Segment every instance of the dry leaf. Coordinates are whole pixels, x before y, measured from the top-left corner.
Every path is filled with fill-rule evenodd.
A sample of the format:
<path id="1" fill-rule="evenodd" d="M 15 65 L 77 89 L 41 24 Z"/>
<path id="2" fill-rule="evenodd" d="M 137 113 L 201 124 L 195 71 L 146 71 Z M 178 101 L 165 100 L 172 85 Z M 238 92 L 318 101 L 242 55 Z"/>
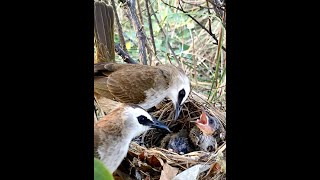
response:
<path id="1" fill-rule="evenodd" d="M 147 158 L 147 160 L 148 164 L 152 166 L 153 167 L 161 167 L 161 163 L 158 158 L 153 155 L 152 156 Z"/>
<path id="2" fill-rule="evenodd" d="M 163 169 L 161 173 L 160 180 L 170 180 L 177 175 L 178 171 L 179 171 L 178 168 L 173 167 L 169 165 L 166 162 L 163 167 Z"/>
<path id="3" fill-rule="evenodd" d="M 159 170 L 158 170 L 150 166 L 149 164 L 145 163 L 134 157 L 132 162 L 135 167 L 137 167 L 144 172 L 152 171 L 159 172 L 161 171 Z"/>
<path id="4" fill-rule="evenodd" d="M 205 165 L 197 164 L 199 165 L 192 166 L 192 167 L 187 169 L 180 173 L 171 180 L 187 180 L 185 179 L 192 180 L 196 180 L 199 174 L 209 169 L 210 167 L 210 165 Z"/>
<path id="5" fill-rule="evenodd" d="M 159 157 L 153 155 L 149 156 L 148 157 L 147 153 L 143 152 L 139 154 L 138 157 L 139 160 L 144 161 L 146 160 L 149 165 L 153 167 L 159 167 L 163 166 L 164 163 L 163 160 Z"/>
<path id="6" fill-rule="evenodd" d="M 138 159 L 144 161 L 145 159 L 145 153 L 143 151 L 142 153 L 138 155 Z"/>
<path id="7" fill-rule="evenodd" d="M 216 162 L 212 164 L 209 170 L 206 175 L 206 177 L 209 176 L 213 176 L 211 175 L 216 174 L 220 172 L 221 170 L 221 165 L 217 162 Z"/>

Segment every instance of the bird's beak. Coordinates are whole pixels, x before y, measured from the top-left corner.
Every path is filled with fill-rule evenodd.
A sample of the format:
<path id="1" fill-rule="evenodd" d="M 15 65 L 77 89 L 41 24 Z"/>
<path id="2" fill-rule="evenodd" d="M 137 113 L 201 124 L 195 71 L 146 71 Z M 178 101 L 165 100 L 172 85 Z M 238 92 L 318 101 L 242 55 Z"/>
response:
<path id="1" fill-rule="evenodd" d="M 166 130 L 166 131 L 171 132 L 171 131 L 165 124 L 160 121 L 156 120 L 158 119 L 153 118 L 153 125 L 152 123 L 151 128 L 154 128 Z"/>
<path id="2" fill-rule="evenodd" d="M 174 120 L 176 121 L 178 118 L 180 114 L 182 106 L 177 102 L 175 105 L 175 115 Z"/>
<path id="3" fill-rule="evenodd" d="M 205 134 L 208 135 L 212 135 L 214 133 L 214 129 L 209 125 L 208 117 L 205 111 L 202 111 L 202 113 L 200 117 L 196 122 L 196 124 L 201 131 Z"/>

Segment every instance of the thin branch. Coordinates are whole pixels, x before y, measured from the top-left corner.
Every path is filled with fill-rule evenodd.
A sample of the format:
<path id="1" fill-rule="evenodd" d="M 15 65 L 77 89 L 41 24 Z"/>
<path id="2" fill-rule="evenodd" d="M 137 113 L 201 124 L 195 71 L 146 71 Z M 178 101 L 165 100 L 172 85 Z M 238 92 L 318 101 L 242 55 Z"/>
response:
<path id="1" fill-rule="evenodd" d="M 209 9 L 208 8 L 208 13 L 209 17 L 208 15 L 209 25 L 209 30 L 212 34 L 211 23 L 210 14 L 211 14 Z M 209 5 L 208 0 L 206 0 L 206 6 L 209 7 Z M 211 62 L 210 64 L 210 68 L 212 68 L 213 64 Z M 219 43 L 218 42 L 218 44 L 219 44 Z"/>
<path id="2" fill-rule="evenodd" d="M 161 26 L 159 21 L 154 11 L 152 6 L 150 6 L 152 13 L 154 16 L 157 23 L 159 27 L 161 32 L 162 32 L 163 36 L 166 37 L 166 34 Z M 180 62 L 176 56 L 169 42 L 167 40 L 167 44 L 171 53 L 178 64 L 178 65 L 181 69 L 181 65 Z"/>
<path id="3" fill-rule="evenodd" d="M 187 12 L 186 11 L 182 9 L 171 5 L 167 3 L 162 0 L 161 1 L 161 2 L 170 7 L 178 10 L 183 12 L 184 13 L 193 20 L 203 29 L 217 42 L 215 42 L 212 44 L 218 45 L 218 40 L 215 35 L 216 34 L 214 34 L 211 32 L 198 21 Z M 223 45 L 222 48 L 225 52 L 226 50 L 226 49 Z"/>
<path id="4" fill-rule="evenodd" d="M 128 53 L 123 50 L 118 43 L 117 45 L 116 43 L 115 48 L 115 52 L 122 57 L 123 60 L 128 63 L 133 64 L 137 64 L 137 62 L 132 59 L 128 54 Z"/>
<path id="5" fill-rule="evenodd" d="M 193 52 L 192 56 L 192 60 L 194 64 L 193 65 L 194 71 L 193 73 L 194 79 L 196 83 L 196 87 L 198 86 L 197 69 L 197 60 L 194 54 L 195 54 L 195 49 L 194 45 L 195 46 L 194 42 L 194 38 L 192 33 L 194 33 L 190 30 L 189 29 L 192 40 L 192 54 Z"/>
<path id="6" fill-rule="evenodd" d="M 210 7 L 202 6 L 200 5 L 204 3 L 205 2 L 199 3 L 193 3 L 182 0 L 180 1 L 186 4 L 192 5 L 200 8 L 201 9 L 214 9 L 214 7 Z"/>
<path id="7" fill-rule="evenodd" d="M 152 60 L 152 56 L 153 54 L 155 58 L 159 61 L 158 57 L 157 57 L 149 44 L 152 44 L 148 41 L 150 40 L 146 38 L 145 46 L 149 55 L 149 61 L 150 59 L 149 63 L 151 66 Z M 125 6 L 124 11 L 124 12 L 126 16 L 129 20 L 130 26 L 134 26 L 133 20 L 131 16 L 130 15 L 130 11 Z M 137 43 L 132 39 L 125 34 L 124 35 L 125 37 L 135 45 L 139 47 L 139 42 Z M 146 34 L 144 30 L 145 29 L 142 29 L 142 33 L 146 36 L 145 34 Z M 141 58 L 140 61 L 141 63 Z"/>
<path id="8" fill-rule="evenodd" d="M 117 25 L 117 29 L 119 37 L 120 43 L 121 48 L 122 46 L 123 51 L 128 52 L 126 48 L 125 40 L 123 35 L 122 26 L 121 26 L 118 14 L 116 10 L 116 8 L 114 0 L 111 0 L 111 4 L 114 10 L 115 17 Z"/>
<path id="9" fill-rule="evenodd" d="M 216 11 L 217 16 L 221 18 L 221 20 L 223 15 L 226 11 L 225 10 L 224 0 L 223 2 L 221 2 L 217 0 L 207 0 L 213 5 L 214 9 L 215 13 Z M 222 20 L 222 24 L 225 26 L 223 27 L 227 26 L 225 24 L 225 18 L 223 22 Z"/>
<path id="10" fill-rule="evenodd" d="M 138 14 L 139 19 L 141 24 L 143 25 L 144 24 L 143 19 L 142 12 L 140 7 L 140 3 L 139 0 L 137 0 Z"/>
<path id="11" fill-rule="evenodd" d="M 149 28 L 150 32 L 151 40 L 153 46 L 154 54 L 157 55 L 157 53 L 155 43 L 153 32 L 153 28 L 151 18 L 151 16 L 148 4 L 149 2 L 149 0 L 145 0 L 145 2 L 148 18 Z"/>
<path id="12" fill-rule="evenodd" d="M 218 9 L 222 11 L 225 11 L 225 7 L 224 2 L 221 3 L 216 0 L 209 0 L 209 1 L 214 7 L 214 8 Z M 221 16 L 223 14 L 221 12 L 217 12 L 220 13 Z"/>
<path id="13" fill-rule="evenodd" d="M 140 59 L 144 65 L 147 65 L 147 61 L 145 45 L 146 37 L 143 32 L 143 30 L 142 32 L 143 26 L 141 26 L 136 13 L 135 2 L 135 0 L 129 0 L 127 3 L 133 22 L 134 27 L 137 33 L 138 43 Z"/>
<path id="14" fill-rule="evenodd" d="M 211 21 L 210 16 L 208 16 L 209 24 L 209 30 L 212 34 L 211 24 Z M 209 8 L 208 0 L 206 0 L 206 6 Z M 208 10 L 208 15 L 210 15 L 211 14 L 210 9 L 206 9 Z"/>
<path id="15" fill-rule="evenodd" d="M 151 43 L 148 40 L 147 35 L 144 28 L 143 30 L 142 28 L 142 33 L 145 35 L 146 39 L 145 46 L 147 50 L 147 53 L 149 61 L 149 65 L 153 64 L 152 63 L 152 57 L 154 54 L 156 58 L 157 58 L 151 47 L 149 43 Z M 139 0 L 137 0 L 138 12 L 140 23 L 141 24 L 143 25 L 144 24 L 143 19 L 142 11 L 140 7 L 140 3 Z"/>
<path id="16" fill-rule="evenodd" d="M 214 4 L 213 0 L 205 0 L 208 1 L 214 6 L 212 7 L 208 7 L 202 6 L 200 5 L 204 3 L 205 2 L 197 3 L 193 3 L 182 0 L 181 0 L 183 3 L 195 6 L 199 8 L 200 9 L 213 9 L 215 13 L 218 18 L 222 19 L 220 11 L 224 12 L 226 11 L 225 9 L 225 5 L 220 5 L 222 6 Z M 224 27 L 226 30 L 226 25 L 225 20 L 221 22 Z"/>

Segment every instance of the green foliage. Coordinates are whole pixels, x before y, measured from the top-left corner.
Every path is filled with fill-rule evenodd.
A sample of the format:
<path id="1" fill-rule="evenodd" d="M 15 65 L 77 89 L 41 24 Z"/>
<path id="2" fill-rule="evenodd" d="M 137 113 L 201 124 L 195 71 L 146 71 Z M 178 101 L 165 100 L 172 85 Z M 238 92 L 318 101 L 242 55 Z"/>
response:
<path id="1" fill-rule="evenodd" d="M 160 0 L 150 0 L 151 5 L 160 24 L 155 20 L 155 15 L 151 16 L 153 32 L 156 49 L 156 57 L 152 54 L 152 61 L 158 60 L 164 63 L 170 63 L 169 59 L 172 63 L 176 64 L 175 60 L 169 49 L 168 42 L 181 63 L 183 63 L 183 67 L 192 81 L 193 89 L 207 96 L 209 102 L 225 102 L 226 66 L 226 52 L 220 48 L 226 47 L 226 31 L 221 19 L 217 17 L 213 10 L 209 13 L 207 8 L 200 8 L 190 4 L 182 3 L 183 8 L 187 14 L 166 5 Z M 126 13 L 123 7 L 119 3 L 116 10 L 120 16 L 120 22 L 126 42 L 126 46 L 129 54 L 133 59 L 139 61 L 138 40 L 136 36 L 136 32 L 129 20 L 125 15 Z M 145 3 L 145 1 L 137 1 L 140 5 L 142 13 L 143 25 L 143 29 L 146 35 L 148 43 L 153 50 L 151 42 L 148 19 Z M 219 48 L 216 42 L 212 36 L 210 35 L 193 20 L 188 15 L 193 17 L 207 29 L 209 30 L 209 19 L 210 19 L 212 32 L 221 42 Z M 170 0 L 162 0 L 175 7 L 179 7 L 178 1 Z M 196 3 L 204 7 L 206 6 L 205 1 Z M 115 41 L 119 43 L 118 35 L 116 30 L 115 35 Z M 117 62 L 123 62 L 121 57 L 117 56 L 116 59 Z M 165 37 L 161 31 L 161 27 L 165 32 Z M 193 77 L 195 71 L 197 72 L 195 77 Z M 153 14 L 151 8 L 149 13 Z M 218 55 L 218 48 L 220 51 Z"/>
<path id="2" fill-rule="evenodd" d="M 101 161 L 95 158 L 94 159 L 94 180 L 113 180 L 113 176 L 112 175 L 109 171 L 104 165 Z"/>

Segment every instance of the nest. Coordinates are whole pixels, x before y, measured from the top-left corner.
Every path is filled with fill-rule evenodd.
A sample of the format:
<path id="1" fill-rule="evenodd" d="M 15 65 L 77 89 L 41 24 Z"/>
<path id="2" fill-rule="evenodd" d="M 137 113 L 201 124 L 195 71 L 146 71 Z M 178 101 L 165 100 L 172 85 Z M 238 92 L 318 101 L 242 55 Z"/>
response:
<path id="1" fill-rule="evenodd" d="M 225 112 L 213 106 L 194 92 L 192 92 L 187 100 L 184 104 L 180 115 L 177 121 L 173 121 L 174 111 L 172 102 L 168 100 L 165 100 L 159 104 L 154 112 L 149 113 L 167 125 L 173 133 L 179 132 L 182 129 L 186 129 L 188 133 L 195 125 L 194 121 L 198 119 L 202 111 L 205 110 L 208 114 L 217 118 L 221 125 L 219 129 L 214 135 L 217 139 L 217 145 L 214 151 L 210 152 L 204 151 L 193 151 L 186 154 L 179 154 L 161 146 L 161 142 L 167 134 L 162 131 L 157 129 L 151 130 L 144 134 L 136 138 L 131 142 L 128 154 L 118 169 L 118 174 L 121 174 L 122 178 L 115 176 L 116 179 L 158 179 L 162 180 L 167 179 L 192 179 L 191 176 L 196 177 L 193 179 L 226 179 L 226 168 L 225 163 L 226 157 L 225 124 L 226 126 Z M 181 173 L 185 171 L 185 176 L 178 177 L 179 173 Z M 191 171 L 191 167 L 195 167 Z M 190 172 L 186 172 L 189 168 Z"/>

